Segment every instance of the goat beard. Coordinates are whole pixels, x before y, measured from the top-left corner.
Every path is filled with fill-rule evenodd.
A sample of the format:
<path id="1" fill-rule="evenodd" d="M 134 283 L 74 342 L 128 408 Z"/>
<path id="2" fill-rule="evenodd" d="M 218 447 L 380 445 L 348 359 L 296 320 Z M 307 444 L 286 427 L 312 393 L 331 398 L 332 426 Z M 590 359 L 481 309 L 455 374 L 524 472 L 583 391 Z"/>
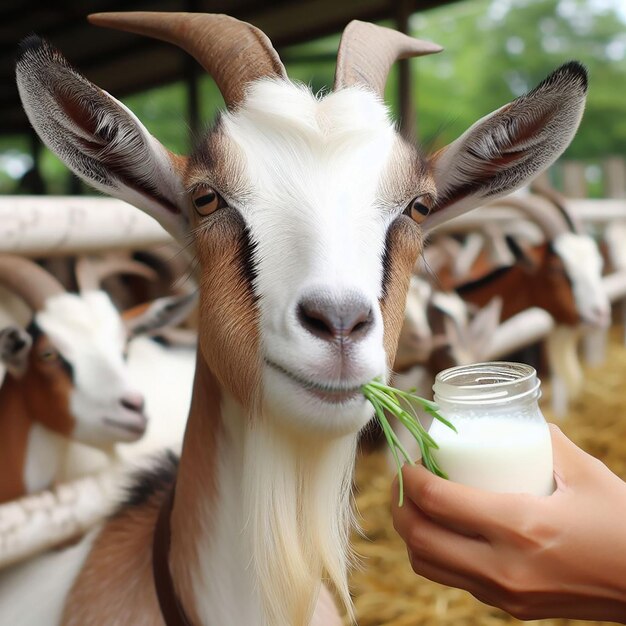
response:
<path id="1" fill-rule="evenodd" d="M 346 577 L 354 559 L 349 544 L 350 529 L 356 525 L 351 506 L 352 479 L 357 441 L 357 434 L 331 439 L 305 439 L 287 432 L 266 416 L 252 422 L 245 435 L 244 506 L 252 549 L 252 559 L 267 624 L 273 626 L 309 626 L 324 578 L 329 582 L 351 618 L 354 614 Z"/>

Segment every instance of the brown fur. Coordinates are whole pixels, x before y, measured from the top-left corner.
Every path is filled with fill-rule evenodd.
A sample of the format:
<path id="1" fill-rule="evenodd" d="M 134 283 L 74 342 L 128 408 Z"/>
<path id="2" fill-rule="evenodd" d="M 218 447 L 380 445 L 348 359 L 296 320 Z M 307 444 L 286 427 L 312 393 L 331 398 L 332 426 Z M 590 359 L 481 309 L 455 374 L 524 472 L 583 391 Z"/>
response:
<path id="1" fill-rule="evenodd" d="M 259 347 L 258 313 L 252 288 L 246 273 L 245 263 L 247 238 L 244 221 L 234 209 L 222 209 L 218 219 L 207 218 L 196 230 L 196 248 L 201 267 L 200 284 L 200 328 L 199 339 L 201 351 L 208 367 L 215 375 L 220 385 L 231 393 L 246 408 L 250 408 L 255 402 L 260 382 L 261 365 Z"/>
<path id="2" fill-rule="evenodd" d="M 28 439 L 29 433 L 33 423 L 28 415 L 24 400 L 23 390 L 19 382 L 8 374 L 0 391 L 0 456 L 2 467 L 0 473 L 0 503 L 6 502 L 24 495 L 26 491 L 26 486 L 24 482 L 24 472 Z"/>
<path id="3" fill-rule="evenodd" d="M 0 503 L 25 495 L 24 473 L 29 432 L 36 420 L 50 430 L 62 435 L 70 436 L 76 422 L 70 412 L 69 398 L 72 387 L 72 382 L 59 359 L 42 360 L 41 354 L 53 347 L 46 336 L 42 335 L 35 340 L 28 357 L 28 364 L 24 375 L 18 379 L 8 373 L 0 390 Z"/>
<path id="4" fill-rule="evenodd" d="M 483 307 L 496 296 L 501 296 L 503 303 L 501 318 L 504 321 L 530 307 L 539 307 L 551 314 L 557 323 L 576 326 L 580 321 L 570 282 L 565 273 L 562 261 L 549 248 L 549 244 L 542 244 L 531 249 L 530 263 L 519 263 L 503 274 L 471 288 L 463 289 L 461 294 L 464 299 Z"/>
<path id="5" fill-rule="evenodd" d="M 384 322 L 384 344 L 390 368 L 394 363 L 398 342 L 404 319 L 404 312 L 411 273 L 422 247 L 422 241 L 421 230 L 411 219 L 403 215 L 396 219 L 390 228 L 387 237 L 387 277 L 385 293 L 380 302 L 381 310 Z"/>
<path id="6" fill-rule="evenodd" d="M 108 521 L 96 539 L 79 575 L 67 598 L 61 622 L 62 626 L 112 626 L 116 625 L 149 626 L 160 626 L 164 624 L 158 604 L 152 578 L 151 543 L 158 512 L 166 492 L 154 493 L 147 503 L 139 507 L 129 507 Z"/>
<path id="7" fill-rule="evenodd" d="M 436 286 L 439 291 L 451 291 L 460 286 L 480 279 L 497 269 L 485 251 L 481 251 L 465 275 L 459 276 L 454 273 L 454 269 L 451 263 L 443 265 L 436 269 Z"/>

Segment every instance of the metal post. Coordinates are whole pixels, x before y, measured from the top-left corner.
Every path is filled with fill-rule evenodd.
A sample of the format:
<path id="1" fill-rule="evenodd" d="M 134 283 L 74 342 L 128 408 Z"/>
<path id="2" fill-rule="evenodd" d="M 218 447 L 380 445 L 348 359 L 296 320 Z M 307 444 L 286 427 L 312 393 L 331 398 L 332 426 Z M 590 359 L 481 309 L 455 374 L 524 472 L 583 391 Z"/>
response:
<path id="1" fill-rule="evenodd" d="M 29 136 L 30 142 L 30 149 L 33 162 L 32 168 L 24 174 L 20 183 L 20 192 L 27 193 L 34 195 L 42 195 L 46 193 L 46 187 L 45 182 L 42 176 L 40 167 L 41 161 L 42 144 L 35 132 L 31 131 Z"/>
<path id="2" fill-rule="evenodd" d="M 409 58 L 398 62 L 398 88 L 400 119 L 400 129 L 403 136 L 409 140 L 416 140 L 417 128 L 416 112 L 413 100 L 412 78 Z M 400 0 L 397 4 L 396 16 L 397 28 L 402 33 L 409 34 L 409 20 L 411 13 L 411 5 L 409 0 Z"/>
<path id="3" fill-rule="evenodd" d="M 198 74 L 195 60 L 188 55 L 185 55 L 185 81 L 187 96 L 187 115 L 190 137 L 190 147 L 192 147 L 199 128 L 199 116 L 200 104 L 199 97 Z"/>
<path id="4" fill-rule="evenodd" d="M 190 148 L 192 148 L 198 133 L 200 124 L 200 105 L 197 62 L 189 55 L 185 53 L 184 58 L 184 77 L 187 95 L 187 115 L 189 130 L 189 140 Z M 186 0 L 184 4 L 186 12 L 200 12 L 198 0 Z"/>

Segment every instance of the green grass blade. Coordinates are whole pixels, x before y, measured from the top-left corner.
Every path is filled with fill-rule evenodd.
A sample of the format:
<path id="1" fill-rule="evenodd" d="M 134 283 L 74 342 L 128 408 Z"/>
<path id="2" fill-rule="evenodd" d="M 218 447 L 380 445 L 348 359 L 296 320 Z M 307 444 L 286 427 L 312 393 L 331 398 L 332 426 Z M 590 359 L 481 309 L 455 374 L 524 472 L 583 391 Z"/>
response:
<path id="1" fill-rule="evenodd" d="M 399 506 L 403 506 L 403 495 L 404 487 L 402 471 L 401 455 L 408 463 L 415 464 L 402 444 L 388 421 L 385 410 L 396 417 L 415 439 L 419 447 L 422 458 L 422 462 L 429 471 L 443 478 L 448 478 L 432 455 L 432 451 L 438 448 L 437 444 L 423 426 L 416 411 L 416 406 L 420 406 L 427 413 L 456 432 L 456 428 L 439 413 L 439 408 L 434 402 L 420 397 L 411 392 L 402 391 L 386 385 L 379 379 L 375 379 L 362 387 L 362 392 L 372 405 L 375 413 L 391 451 L 397 469 L 399 489 Z"/>

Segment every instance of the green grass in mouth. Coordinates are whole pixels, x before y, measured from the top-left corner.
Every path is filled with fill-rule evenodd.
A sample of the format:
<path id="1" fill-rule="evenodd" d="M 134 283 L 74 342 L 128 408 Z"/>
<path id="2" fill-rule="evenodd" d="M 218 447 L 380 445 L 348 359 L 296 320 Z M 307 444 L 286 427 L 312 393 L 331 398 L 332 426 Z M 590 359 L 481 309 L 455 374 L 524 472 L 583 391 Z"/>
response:
<path id="1" fill-rule="evenodd" d="M 438 406 L 433 402 L 415 395 L 415 390 L 403 391 L 384 384 L 377 378 L 361 387 L 362 392 L 372 405 L 385 436 L 397 467 L 399 487 L 399 506 L 403 506 L 403 488 L 402 465 L 401 456 L 407 462 L 414 466 L 414 461 L 399 440 L 388 420 L 384 410 L 395 416 L 417 441 L 421 452 L 423 465 L 431 472 L 443 478 L 448 478 L 433 457 L 432 450 L 438 449 L 437 444 L 421 424 L 415 410 L 416 406 L 422 407 L 424 411 L 456 432 L 456 428 L 440 414 Z"/>

